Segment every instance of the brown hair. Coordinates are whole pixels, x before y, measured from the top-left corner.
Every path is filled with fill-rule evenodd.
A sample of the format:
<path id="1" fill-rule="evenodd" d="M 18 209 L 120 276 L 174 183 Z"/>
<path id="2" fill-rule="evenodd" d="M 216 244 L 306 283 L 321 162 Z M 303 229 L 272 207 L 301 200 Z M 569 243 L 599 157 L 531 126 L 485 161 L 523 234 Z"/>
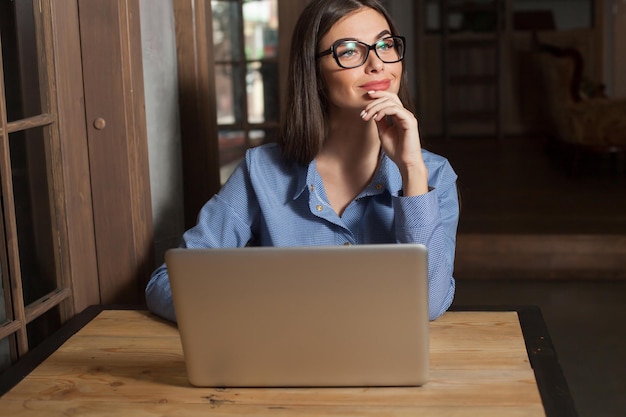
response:
<path id="1" fill-rule="evenodd" d="M 282 118 L 279 140 L 284 157 L 288 160 L 307 166 L 315 157 L 326 135 L 328 106 L 326 91 L 316 57 L 319 41 L 332 27 L 336 22 L 350 13 L 362 8 L 370 8 L 379 12 L 386 20 L 393 35 L 400 35 L 389 14 L 377 0 L 312 0 L 302 12 L 294 28 L 291 45 L 285 112 Z M 407 83 L 406 71 L 404 65 L 398 95 L 404 106 L 413 111 Z"/>

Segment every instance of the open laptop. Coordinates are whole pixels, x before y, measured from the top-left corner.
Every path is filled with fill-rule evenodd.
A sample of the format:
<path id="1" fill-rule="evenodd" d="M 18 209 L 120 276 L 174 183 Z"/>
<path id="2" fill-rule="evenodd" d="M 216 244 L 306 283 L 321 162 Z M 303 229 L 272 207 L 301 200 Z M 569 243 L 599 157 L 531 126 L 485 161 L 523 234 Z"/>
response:
<path id="1" fill-rule="evenodd" d="M 252 247 L 232 249 L 170 249 L 165 255 L 189 381 L 192 385 L 214 387 L 418 386 L 427 382 L 429 365 L 427 263 L 426 247 L 416 244 L 390 244 L 328 247 Z"/>

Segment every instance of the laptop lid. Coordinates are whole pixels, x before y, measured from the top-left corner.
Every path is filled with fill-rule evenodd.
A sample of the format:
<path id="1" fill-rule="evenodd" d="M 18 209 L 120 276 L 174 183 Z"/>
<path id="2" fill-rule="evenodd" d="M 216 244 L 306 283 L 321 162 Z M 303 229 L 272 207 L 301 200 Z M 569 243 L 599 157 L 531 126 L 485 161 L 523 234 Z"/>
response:
<path id="1" fill-rule="evenodd" d="M 426 247 L 416 244 L 389 244 L 328 247 L 252 247 L 232 249 L 171 249 L 165 255 L 189 381 L 194 385 L 218 387 L 357 386 L 417 386 L 427 382 L 429 364 L 427 266 Z"/>

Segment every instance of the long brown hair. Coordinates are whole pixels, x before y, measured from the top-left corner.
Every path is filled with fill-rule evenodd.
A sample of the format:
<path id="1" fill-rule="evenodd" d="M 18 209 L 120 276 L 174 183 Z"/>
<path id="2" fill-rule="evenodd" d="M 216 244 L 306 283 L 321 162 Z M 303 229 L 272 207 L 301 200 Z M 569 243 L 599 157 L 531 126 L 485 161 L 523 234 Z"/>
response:
<path id="1" fill-rule="evenodd" d="M 282 118 L 279 140 L 284 157 L 288 160 L 307 166 L 317 154 L 326 135 L 328 106 L 326 91 L 316 57 L 319 41 L 332 27 L 340 19 L 361 8 L 370 8 L 379 12 L 386 20 L 393 35 L 400 35 L 389 14 L 377 0 L 312 0 L 302 12 L 294 28 L 291 44 L 285 112 Z M 398 95 L 404 106 L 412 112 L 413 108 L 408 88 L 406 71 L 403 63 L 403 68 Z"/>

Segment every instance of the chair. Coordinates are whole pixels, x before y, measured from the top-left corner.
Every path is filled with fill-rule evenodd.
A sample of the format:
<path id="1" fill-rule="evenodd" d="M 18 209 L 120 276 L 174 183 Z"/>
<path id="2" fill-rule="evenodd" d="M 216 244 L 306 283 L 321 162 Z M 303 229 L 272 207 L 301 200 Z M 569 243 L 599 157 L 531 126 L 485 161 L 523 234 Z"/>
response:
<path id="1" fill-rule="evenodd" d="M 568 159 L 570 174 L 577 174 L 582 156 L 587 153 L 597 153 L 610 154 L 614 159 L 623 158 L 626 148 L 626 99 L 609 99 L 604 94 L 604 86 L 590 81 L 583 76 L 584 62 L 580 51 L 574 48 L 563 48 L 539 42 L 534 36 L 534 48 L 540 76 L 540 86 L 545 93 L 542 104 L 548 126 L 553 142 L 553 149 Z"/>

